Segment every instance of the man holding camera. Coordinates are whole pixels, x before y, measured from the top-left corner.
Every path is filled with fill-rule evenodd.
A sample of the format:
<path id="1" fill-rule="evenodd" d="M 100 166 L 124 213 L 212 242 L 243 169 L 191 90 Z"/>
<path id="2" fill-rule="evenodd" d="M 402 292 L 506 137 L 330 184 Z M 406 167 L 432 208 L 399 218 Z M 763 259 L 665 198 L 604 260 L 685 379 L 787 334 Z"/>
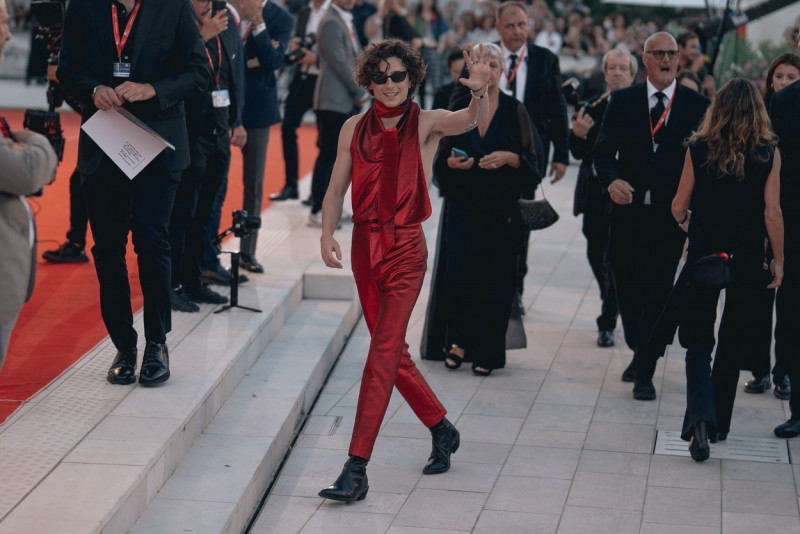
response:
<path id="1" fill-rule="evenodd" d="M 242 113 L 243 123 L 247 133 L 247 142 L 242 149 L 243 157 L 243 182 L 244 188 L 243 209 L 252 216 L 260 216 L 262 201 L 270 126 L 279 123 L 281 119 L 277 93 L 275 70 L 282 66 L 289 41 L 293 24 L 291 15 L 270 0 L 234 0 L 228 3 L 235 9 L 234 19 L 238 19 L 240 35 L 243 41 L 246 60 L 245 78 L 246 86 L 244 108 Z M 241 265 L 247 270 L 254 273 L 263 273 L 263 267 L 256 259 L 257 232 L 251 232 L 241 239 Z"/>
<path id="2" fill-rule="evenodd" d="M 34 283 L 36 262 L 35 229 L 33 217 L 24 195 L 34 193 L 53 180 L 58 161 L 55 152 L 45 137 L 30 131 L 8 131 L 4 120 L 0 125 L 0 251 L 0 321 L 0 369 L 6 354 L 11 332 L 23 303 L 30 297 Z M 4 45 L 11 37 L 8 25 L 9 19 L 5 1 L 0 0 L 0 62 L 2 62 Z"/>
<path id="3" fill-rule="evenodd" d="M 95 245 L 92 250 L 100 287 L 101 313 L 111 339 L 118 351 L 106 378 L 112 384 L 130 384 L 136 380 L 137 333 L 134 327 L 126 259 L 127 236 L 131 232 L 139 267 L 139 278 L 144 299 L 144 323 L 146 343 L 139 379 L 140 385 L 149 386 L 165 382 L 170 376 L 166 335 L 171 329 L 170 292 L 171 266 L 168 227 L 181 172 L 189 163 L 189 150 L 183 101 L 207 87 L 209 80 L 207 59 L 191 4 L 182 0 L 71 0 L 66 11 L 58 76 L 65 89 L 84 104 L 83 123 L 100 110 L 123 107 L 173 145 L 176 150 L 166 149 L 130 180 L 84 131 L 79 132 L 78 167 L 83 176 L 83 188 Z"/>
<path id="4" fill-rule="evenodd" d="M 282 126 L 283 153 L 285 164 L 285 187 L 278 193 L 272 194 L 269 198 L 274 201 L 280 201 L 298 198 L 298 152 L 296 131 L 300 124 L 304 115 L 313 106 L 313 94 L 319 72 L 318 61 L 316 53 L 316 33 L 320 21 L 330 5 L 330 0 L 313 0 L 310 4 L 301 8 L 297 16 L 295 35 L 289 43 L 289 52 L 286 57 L 286 63 L 296 63 L 297 67 L 289 88 L 289 93 L 286 98 Z"/>
<path id="5" fill-rule="evenodd" d="M 227 176 L 230 162 L 230 145 L 243 146 L 246 141 L 246 134 L 241 122 L 241 111 L 243 106 L 244 60 L 242 43 L 235 24 L 230 23 L 225 1 L 192 0 L 211 73 L 211 84 L 201 93 L 186 100 L 187 120 L 191 160 L 188 168 L 183 172 L 177 193 L 169 229 L 170 244 L 172 256 L 172 273 L 171 306 L 174 311 L 195 312 L 200 310 L 196 303 L 224 304 L 229 299 L 211 289 L 201 279 L 200 265 L 205 240 L 209 238 L 206 229 L 211 219 L 215 200 Z"/>

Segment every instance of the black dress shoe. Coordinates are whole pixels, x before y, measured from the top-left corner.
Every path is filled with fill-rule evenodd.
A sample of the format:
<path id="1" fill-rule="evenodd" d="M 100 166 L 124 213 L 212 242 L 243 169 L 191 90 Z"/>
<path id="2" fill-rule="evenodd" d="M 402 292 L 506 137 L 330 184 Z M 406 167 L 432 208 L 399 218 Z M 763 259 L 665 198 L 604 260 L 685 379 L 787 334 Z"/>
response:
<path id="1" fill-rule="evenodd" d="M 309 197 L 301 201 L 301 204 L 304 206 L 311 206 L 313 202 L 313 200 L 311 196 L 309 196 Z"/>
<path id="2" fill-rule="evenodd" d="M 797 437 L 800 433 L 800 417 L 792 417 L 786 422 L 782 424 L 775 427 L 774 432 L 775 436 L 782 438 L 792 438 Z"/>
<path id="3" fill-rule="evenodd" d="M 450 455 L 455 453 L 459 447 L 460 443 L 460 435 L 458 431 L 450 421 L 444 418 L 430 429 L 432 436 L 432 450 L 429 458 L 423 470 L 423 474 L 436 474 L 443 473 L 449 470 L 450 466 Z"/>
<path id="4" fill-rule="evenodd" d="M 615 346 L 614 335 L 614 330 L 603 330 L 599 332 L 597 340 L 597 345 L 604 348 L 611 347 Z"/>
<path id="5" fill-rule="evenodd" d="M 246 253 L 240 253 L 240 266 L 246 270 L 255 273 L 263 273 L 264 269 L 262 265 L 252 256 Z"/>
<path id="6" fill-rule="evenodd" d="M 189 312 L 199 312 L 199 306 L 190 300 L 183 288 L 170 289 L 170 303 L 172 311 Z"/>
<path id="7" fill-rule="evenodd" d="M 774 381 L 775 387 L 773 392 L 775 397 L 782 400 L 789 400 L 791 396 L 791 388 L 790 381 L 788 375 L 785 375 L 780 379 Z"/>
<path id="8" fill-rule="evenodd" d="M 708 459 L 710 452 L 707 425 L 705 421 L 700 421 L 696 423 L 693 431 L 692 442 L 689 447 L 691 457 L 696 461 L 700 462 Z"/>
<path id="9" fill-rule="evenodd" d="M 637 400 L 656 400 L 656 391 L 651 379 L 634 379 L 633 398 Z"/>
<path id="10" fill-rule="evenodd" d="M 368 480 L 366 472 L 367 460 L 351 455 L 345 464 L 342 472 L 334 483 L 334 484 L 322 490 L 318 494 L 319 496 L 327 499 L 345 502 L 359 501 L 365 498 L 369 488 L 368 484 Z"/>
<path id="11" fill-rule="evenodd" d="M 84 246 L 73 243 L 67 242 L 54 250 L 45 251 L 42 255 L 45 260 L 55 263 L 84 263 L 89 261 L 84 249 Z"/>
<path id="12" fill-rule="evenodd" d="M 635 376 L 635 372 L 633 366 L 633 362 L 632 360 L 623 372 L 620 379 L 624 382 L 634 382 Z"/>
<path id="13" fill-rule="evenodd" d="M 201 280 L 206 283 L 230 286 L 232 275 L 231 271 L 225 268 L 219 263 L 215 269 L 201 270 Z M 239 284 L 245 283 L 249 280 L 247 276 L 240 273 L 238 279 Z"/>
<path id="14" fill-rule="evenodd" d="M 274 193 L 269 195 L 269 199 L 273 201 L 281 201 L 293 199 L 299 199 L 298 192 L 295 188 L 286 186 L 278 193 Z"/>
<path id="15" fill-rule="evenodd" d="M 716 440 L 721 442 L 726 441 L 728 436 L 728 432 L 717 432 Z"/>
<path id="16" fill-rule="evenodd" d="M 190 290 L 186 289 L 185 293 L 188 298 L 195 302 L 217 304 L 223 304 L 228 302 L 229 298 L 214 291 L 205 283 L 201 283 L 197 289 Z"/>
<path id="17" fill-rule="evenodd" d="M 759 394 L 763 393 L 771 388 L 771 383 L 769 375 L 759 379 L 755 376 L 746 382 L 744 387 L 744 391 L 748 393 Z"/>
<path id="18" fill-rule="evenodd" d="M 112 384 L 124 385 L 132 383 L 136 380 L 135 372 L 137 357 L 137 350 L 135 346 L 133 349 L 124 352 L 117 351 L 115 358 L 107 374 L 107 381 Z"/>
<path id="19" fill-rule="evenodd" d="M 170 377 L 168 350 L 166 344 L 159 344 L 148 341 L 146 346 L 140 371 L 139 382 L 142 386 L 153 386 L 167 381 Z"/>

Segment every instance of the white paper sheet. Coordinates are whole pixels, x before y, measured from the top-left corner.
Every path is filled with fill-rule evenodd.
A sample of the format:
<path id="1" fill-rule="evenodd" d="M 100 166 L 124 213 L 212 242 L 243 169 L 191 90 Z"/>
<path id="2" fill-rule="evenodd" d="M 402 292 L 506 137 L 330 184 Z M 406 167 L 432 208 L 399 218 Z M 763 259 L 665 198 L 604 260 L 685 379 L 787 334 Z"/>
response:
<path id="1" fill-rule="evenodd" d="M 175 149 L 170 143 L 123 108 L 113 108 L 105 111 L 99 110 L 88 120 L 83 124 L 82 128 L 103 151 L 125 174 L 131 180 L 137 175 L 166 148 Z"/>

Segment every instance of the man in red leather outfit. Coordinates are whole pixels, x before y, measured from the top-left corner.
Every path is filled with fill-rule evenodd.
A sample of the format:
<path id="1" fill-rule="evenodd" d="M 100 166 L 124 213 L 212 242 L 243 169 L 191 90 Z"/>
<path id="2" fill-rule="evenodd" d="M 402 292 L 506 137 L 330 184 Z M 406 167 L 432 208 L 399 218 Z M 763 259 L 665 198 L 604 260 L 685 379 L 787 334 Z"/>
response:
<path id="1" fill-rule="evenodd" d="M 366 468 L 394 386 L 398 389 L 413 411 L 432 432 L 433 448 L 423 474 L 439 474 L 450 468 L 450 456 L 459 446 L 459 433 L 445 417 L 446 411 L 411 360 L 405 338 L 409 318 L 420 291 L 427 263 L 427 249 L 421 224 L 432 212 L 427 190 L 432 162 L 440 137 L 462 133 L 475 127 L 479 113 L 486 113 L 485 97 L 489 78 L 488 60 L 482 50 L 463 52 L 471 77 L 459 81 L 472 91 L 473 97 L 468 108 L 454 112 L 443 110 L 422 111 L 411 99 L 426 73 L 420 52 L 397 39 L 387 39 L 364 50 L 356 60 L 355 80 L 375 97 L 373 109 L 348 119 L 340 134 L 336 160 L 322 210 L 321 256 L 328 267 L 342 268 L 340 246 L 333 235 L 342 212 L 344 196 L 351 182 L 353 187 L 352 267 L 365 319 L 372 337 L 362 379 L 348 461 L 336 482 L 318 494 L 322 497 L 345 502 L 364 499 L 368 490 Z"/>

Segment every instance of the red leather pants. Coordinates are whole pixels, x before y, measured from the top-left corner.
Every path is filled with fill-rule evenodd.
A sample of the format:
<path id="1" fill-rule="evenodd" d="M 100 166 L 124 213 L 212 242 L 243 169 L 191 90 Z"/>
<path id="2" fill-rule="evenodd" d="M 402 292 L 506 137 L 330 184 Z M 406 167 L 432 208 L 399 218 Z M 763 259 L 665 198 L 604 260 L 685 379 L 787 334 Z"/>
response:
<path id="1" fill-rule="evenodd" d="M 441 421 L 447 412 L 428 385 L 411 359 L 405 339 L 409 319 L 421 288 L 427 265 L 427 248 L 421 226 L 395 228 L 395 244 L 388 254 L 383 255 L 380 245 L 380 230 L 371 224 L 355 224 L 352 236 L 352 266 L 363 313 L 372 338 L 362 378 L 349 454 L 369 459 L 390 399 L 393 386 L 397 388 L 411 408 L 425 426 L 430 427 Z"/>

